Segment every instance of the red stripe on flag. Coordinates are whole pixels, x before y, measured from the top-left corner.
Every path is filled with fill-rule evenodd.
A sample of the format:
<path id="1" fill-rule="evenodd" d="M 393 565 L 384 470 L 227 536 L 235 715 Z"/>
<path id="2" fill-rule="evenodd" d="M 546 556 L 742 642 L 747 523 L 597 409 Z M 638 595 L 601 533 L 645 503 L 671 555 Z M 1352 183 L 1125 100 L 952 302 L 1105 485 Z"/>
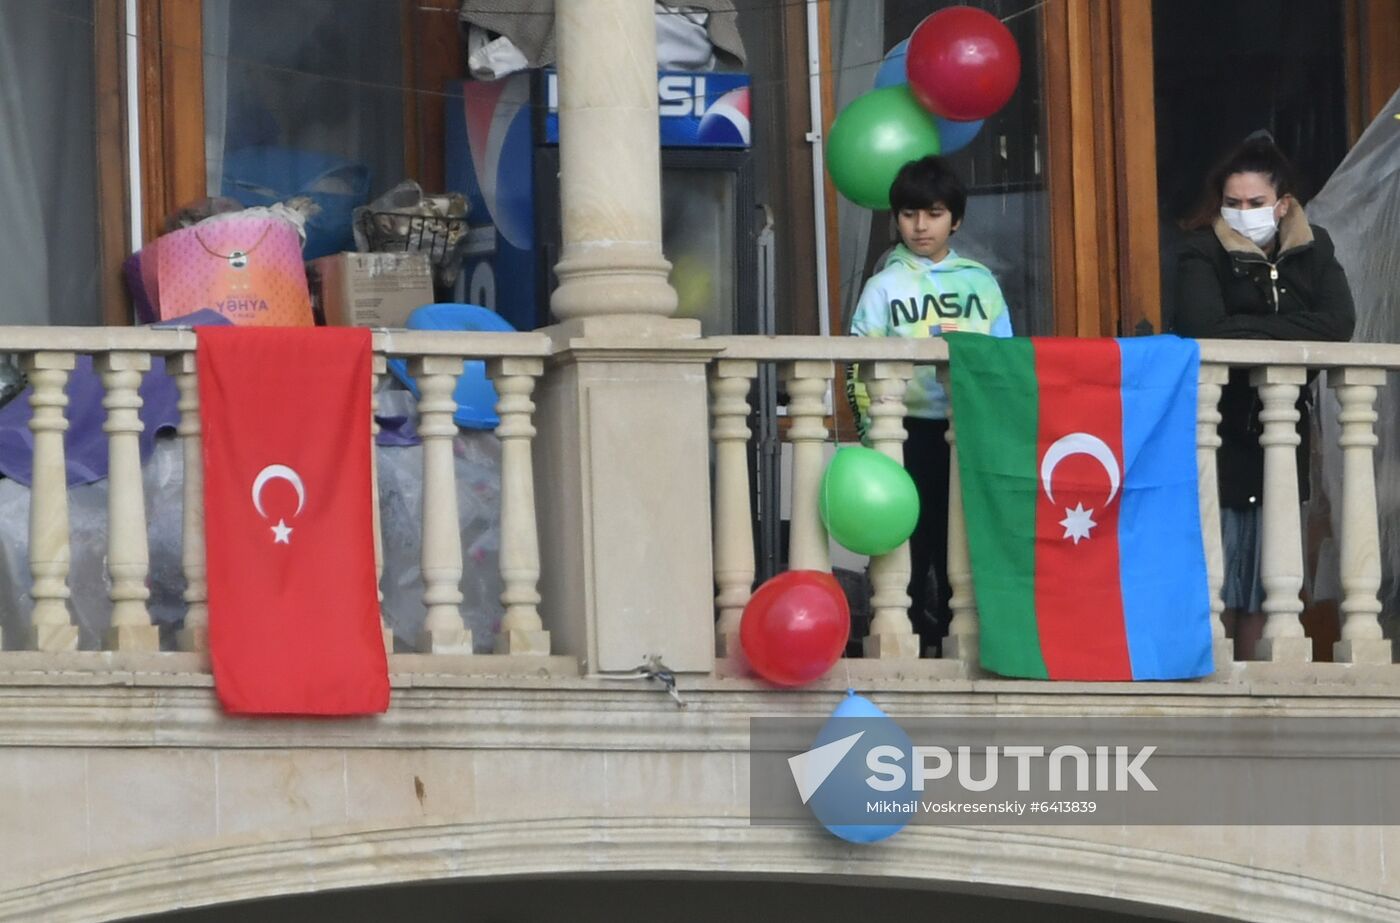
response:
<path id="1" fill-rule="evenodd" d="M 1122 429 L 1121 356 L 1115 340 L 1035 339 L 1038 396 L 1035 604 L 1043 657 L 1050 679 L 1108 680 L 1132 678 L 1121 591 L 1118 527 L 1122 495 Z"/>

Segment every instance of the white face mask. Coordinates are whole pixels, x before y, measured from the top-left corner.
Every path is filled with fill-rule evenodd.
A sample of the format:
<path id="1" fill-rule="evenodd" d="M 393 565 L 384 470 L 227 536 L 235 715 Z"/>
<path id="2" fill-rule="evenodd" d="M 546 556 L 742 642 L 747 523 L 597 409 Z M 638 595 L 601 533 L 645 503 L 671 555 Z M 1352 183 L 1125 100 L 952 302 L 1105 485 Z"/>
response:
<path id="1" fill-rule="evenodd" d="M 1221 215 L 1231 228 L 1261 248 L 1276 236 L 1278 221 L 1274 214 L 1274 206 L 1263 206 L 1258 208 L 1246 209 L 1221 208 Z"/>

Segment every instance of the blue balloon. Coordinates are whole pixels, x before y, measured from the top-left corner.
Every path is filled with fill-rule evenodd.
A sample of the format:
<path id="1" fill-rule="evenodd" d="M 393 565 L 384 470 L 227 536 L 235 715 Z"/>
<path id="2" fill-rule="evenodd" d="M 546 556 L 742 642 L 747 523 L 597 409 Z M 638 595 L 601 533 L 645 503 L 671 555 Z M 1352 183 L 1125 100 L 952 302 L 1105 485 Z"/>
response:
<path id="1" fill-rule="evenodd" d="M 939 133 L 940 154 L 946 155 L 963 149 L 977 136 L 983 124 L 983 120 L 964 122 L 952 121 L 937 115 L 933 117 Z M 876 76 L 874 85 L 877 89 L 896 85 L 907 84 L 906 61 L 909 39 L 905 39 L 892 48 L 885 56 Z"/>
<path id="2" fill-rule="evenodd" d="M 871 793 L 864 780 L 868 772 L 861 758 L 848 754 L 821 785 L 808 802 L 815 816 L 831 834 L 852 843 L 867 844 L 887 839 L 902 830 L 909 820 L 909 814 L 882 813 L 878 816 L 887 823 L 861 824 L 839 823 L 860 813 Z M 911 743 L 906 733 L 876 705 L 868 699 L 849 690 L 819 734 L 812 748 L 820 747 L 856 733 L 862 733 L 857 752 L 864 754 L 872 746 L 882 744 L 894 745 L 905 753 L 912 753 Z M 905 803 L 913 799 L 911 774 L 907 774 L 904 786 L 897 791 L 881 793 L 880 798 Z"/>
<path id="3" fill-rule="evenodd" d="M 941 153 L 946 155 L 963 149 L 976 137 L 985 121 L 979 120 L 967 122 L 958 122 L 935 116 L 934 120 L 939 132 L 941 147 Z"/>
<path id="4" fill-rule="evenodd" d="M 909 39 L 905 39 L 892 48 L 885 56 L 882 64 L 877 73 L 874 86 L 880 88 L 907 83 L 906 66 L 906 56 Z"/>
<path id="5" fill-rule="evenodd" d="M 867 698 L 856 693 L 848 688 L 846 695 L 833 712 L 831 718 L 854 718 L 889 719 L 885 712 Z"/>
<path id="6" fill-rule="evenodd" d="M 500 423 L 495 408 L 498 398 L 493 385 L 486 373 L 484 361 L 468 360 L 454 390 L 453 397 L 458 406 L 453 419 L 460 426 L 473 429 L 493 429 Z M 406 325 L 408 329 L 425 330 L 500 332 L 515 332 L 515 328 L 492 310 L 475 305 L 443 303 L 419 307 L 410 314 Z M 408 371 L 406 361 L 392 358 L 388 363 L 391 373 L 417 397 L 421 396 L 416 383 Z"/>

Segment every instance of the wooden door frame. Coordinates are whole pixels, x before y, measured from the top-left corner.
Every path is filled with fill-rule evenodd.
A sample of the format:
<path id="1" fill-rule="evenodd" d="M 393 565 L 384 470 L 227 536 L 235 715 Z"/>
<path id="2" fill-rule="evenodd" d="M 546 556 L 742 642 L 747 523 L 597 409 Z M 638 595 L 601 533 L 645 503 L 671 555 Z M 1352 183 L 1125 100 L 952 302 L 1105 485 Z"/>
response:
<path id="1" fill-rule="evenodd" d="M 1056 335 L 1071 336 L 1128 336 L 1161 332 L 1160 275 L 1153 78 L 1151 0 L 1048 0 L 1043 10 L 1053 298 Z"/>
<path id="2" fill-rule="evenodd" d="M 120 0 L 95 0 L 93 7 L 93 31 L 96 180 L 100 318 L 105 325 L 125 325 L 131 322 L 130 301 L 126 293 L 122 273 L 123 262 L 131 251 L 128 134 L 125 6 Z"/>
<path id="3" fill-rule="evenodd" d="M 1382 108 L 1400 85 L 1400 4 L 1392 0 L 1346 0 L 1344 10 L 1346 19 L 1345 26 L 1347 89 L 1348 142 L 1353 145 L 1364 130 L 1381 112 Z"/>
<path id="4" fill-rule="evenodd" d="M 167 217 L 182 206 L 207 196 L 205 148 L 202 0 L 138 0 L 138 21 L 141 172 L 143 240 L 151 241 L 162 233 Z"/>

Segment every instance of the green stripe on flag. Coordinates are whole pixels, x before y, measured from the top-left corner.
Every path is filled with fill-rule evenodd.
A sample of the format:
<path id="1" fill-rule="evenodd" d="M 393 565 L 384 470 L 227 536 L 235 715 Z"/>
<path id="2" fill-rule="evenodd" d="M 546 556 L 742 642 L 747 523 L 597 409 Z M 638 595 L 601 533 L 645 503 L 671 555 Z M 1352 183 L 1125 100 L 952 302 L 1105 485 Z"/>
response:
<path id="1" fill-rule="evenodd" d="M 1049 678 L 1041 652 L 1035 609 L 1035 514 L 1038 486 L 1036 462 L 1039 399 L 1033 341 L 1027 338 L 1000 339 L 972 333 L 946 334 L 950 349 L 951 395 L 962 493 L 980 627 L 981 662 L 985 667 L 1003 675 L 1033 678 Z"/>

